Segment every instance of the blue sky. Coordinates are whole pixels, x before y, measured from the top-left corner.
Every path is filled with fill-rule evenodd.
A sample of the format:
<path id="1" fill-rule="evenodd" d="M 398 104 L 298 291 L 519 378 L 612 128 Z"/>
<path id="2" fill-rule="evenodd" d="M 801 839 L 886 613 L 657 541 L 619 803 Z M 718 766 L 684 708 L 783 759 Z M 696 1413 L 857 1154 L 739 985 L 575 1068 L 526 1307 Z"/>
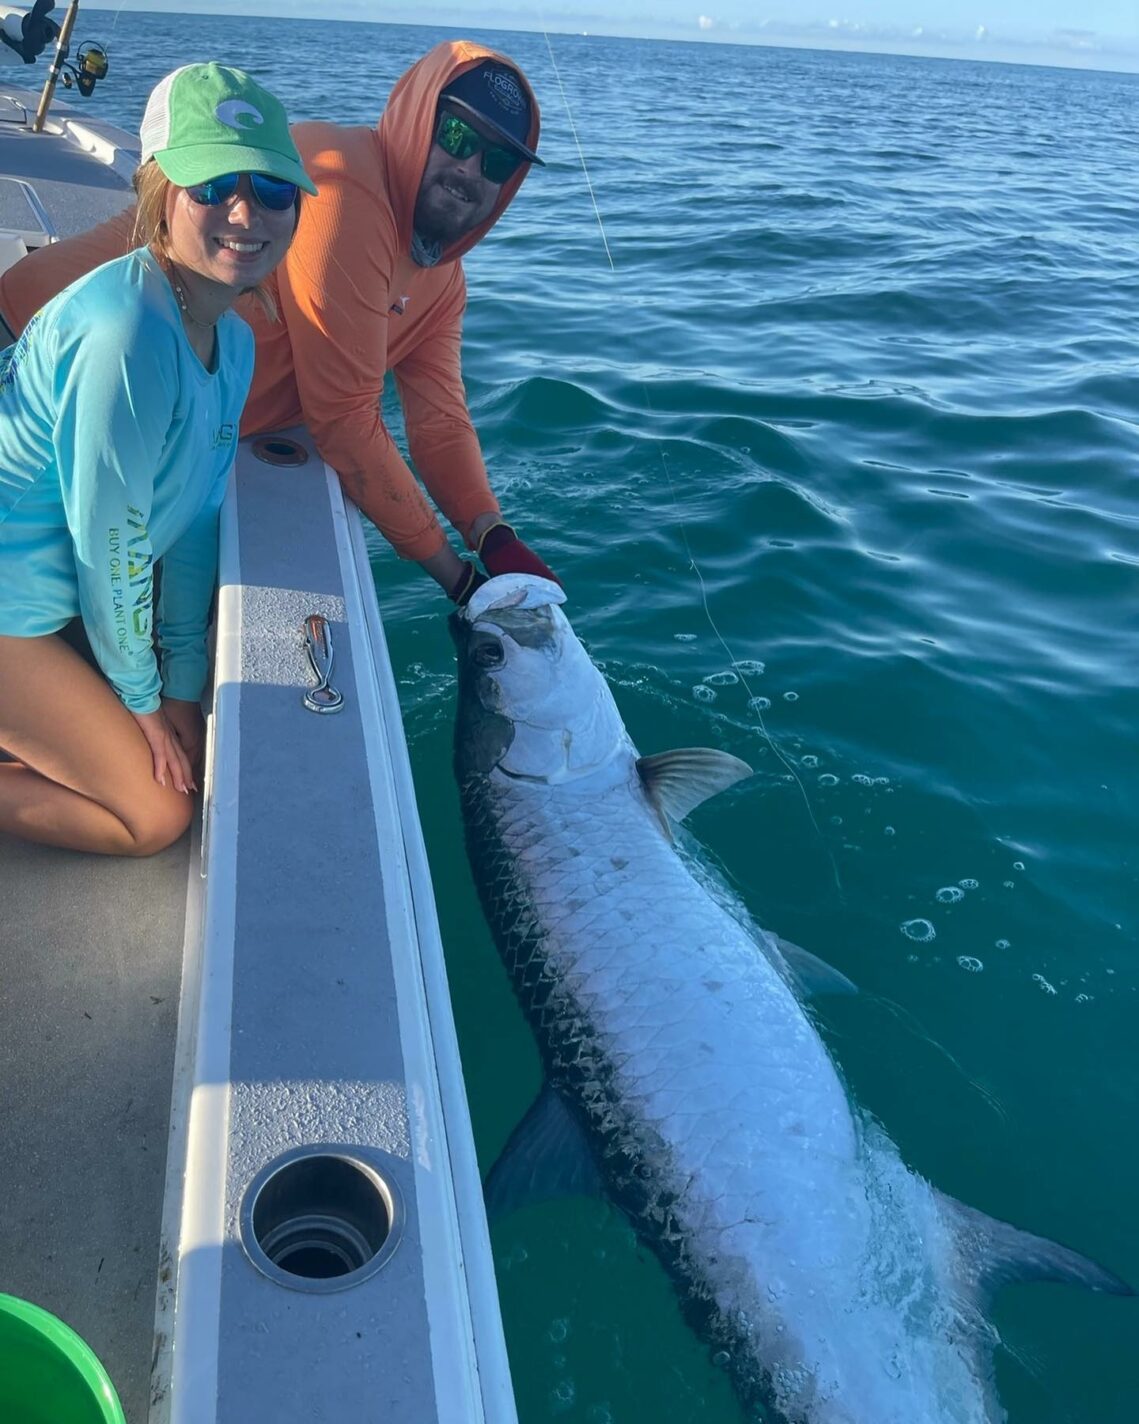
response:
<path id="1" fill-rule="evenodd" d="M 921 0 L 544 0 L 470 0 L 466 6 L 431 0 L 419 5 L 362 0 L 121 0 L 101 0 L 100 9 L 259 14 L 437 24 L 471 28 L 531 29 L 866 50 L 1139 71 L 1139 0 Z"/>

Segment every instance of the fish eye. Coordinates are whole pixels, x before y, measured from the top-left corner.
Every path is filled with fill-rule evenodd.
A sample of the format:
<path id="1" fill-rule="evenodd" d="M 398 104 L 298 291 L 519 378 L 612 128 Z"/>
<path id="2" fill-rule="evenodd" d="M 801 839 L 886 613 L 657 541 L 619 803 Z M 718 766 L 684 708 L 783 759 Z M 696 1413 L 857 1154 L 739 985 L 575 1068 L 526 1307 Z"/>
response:
<path id="1" fill-rule="evenodd" d="M 505 660 L 501 643 L 496 640 L 487 639 L 478 643 L 472 654 L 472 660 L 480 667 L 486 669 L 502 667 Z"/>

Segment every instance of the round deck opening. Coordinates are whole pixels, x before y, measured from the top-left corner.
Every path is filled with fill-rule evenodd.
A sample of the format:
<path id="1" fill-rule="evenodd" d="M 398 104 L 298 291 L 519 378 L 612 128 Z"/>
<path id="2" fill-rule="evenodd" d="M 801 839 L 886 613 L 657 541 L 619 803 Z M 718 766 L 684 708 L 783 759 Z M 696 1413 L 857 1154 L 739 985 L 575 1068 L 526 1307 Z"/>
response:
<path id="1" fill-rule="evenodd" d="M 280 466 L 299 466 L 308 462 L 308 453 L 304 446 L 288 437 L 276 436 L 267 436 L 256 440 L 252 447 L 253 454 L 261 461 Z"/>
<path id="2" fill-rule="evenodd" d="M 402 1223 L 397 1191 L 376 1168 L 349 1150 L 302 1147 L 267 1165 L 248 1187 L 241 1211 L 241 1238 L 249 1259 L 267 1277 L 292 1289 L 313 1292 L 345 1290 L 373 1276 L 396 1249 Z"/>

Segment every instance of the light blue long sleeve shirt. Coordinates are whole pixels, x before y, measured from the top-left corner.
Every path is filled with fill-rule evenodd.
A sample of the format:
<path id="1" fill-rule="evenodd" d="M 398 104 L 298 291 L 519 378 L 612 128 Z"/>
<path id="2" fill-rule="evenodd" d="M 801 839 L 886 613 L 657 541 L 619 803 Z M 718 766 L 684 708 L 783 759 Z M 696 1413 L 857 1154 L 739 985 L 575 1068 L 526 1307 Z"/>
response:
<path id="1" fill-rule="evenodd" d="M 42 307 L 17 343 L 0 352 L 0 633 L 30 637 L 55 632 L 80 614 L 99 665 L 128 710 L 155 711 L 162 695 L 196 701 L 207 679 L 206 628 L 216 573 L 218 513 L 236 449 L 239 419 L 252 377 L 254 345 L 250 327 L 230 312 L 218 322 L 215 369 L 207 372 L 188 342 L 172 288 L 153 255 L 144 247 L 92 271 Z M 152 648 L 153 569 L 162 560 L 157 617 L 161 675 Z"/>

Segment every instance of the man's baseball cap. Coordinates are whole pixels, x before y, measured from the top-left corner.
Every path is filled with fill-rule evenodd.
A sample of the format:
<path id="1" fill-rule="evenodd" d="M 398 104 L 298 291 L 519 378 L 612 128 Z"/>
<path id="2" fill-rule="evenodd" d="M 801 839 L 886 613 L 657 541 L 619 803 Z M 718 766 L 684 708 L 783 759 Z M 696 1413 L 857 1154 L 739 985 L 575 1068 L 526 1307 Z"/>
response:
<path id="1" fill-rule="evenodd" d="M 153 157 L 166 177 L 182 188 L 232 172 L 258 172 L 298 185 L 314 196 L 318 189 L 305 172 L 290 134 L 286 113 L 280 102 L 243 71 L 215 63 L 184 65 L 161 80 L 149 97 L 140 131 L 142 163 Z"/>
<path id="2" fill-rule="evenodd" d="M 458 76 L 441 91 L 440 99 L 472 115 L 509 147 L 530 161 L 545 166 L 543 161 L 527 143 L 531 121 L 531 103 L 516 70 L 493 60 L 487 60 Z"/>

